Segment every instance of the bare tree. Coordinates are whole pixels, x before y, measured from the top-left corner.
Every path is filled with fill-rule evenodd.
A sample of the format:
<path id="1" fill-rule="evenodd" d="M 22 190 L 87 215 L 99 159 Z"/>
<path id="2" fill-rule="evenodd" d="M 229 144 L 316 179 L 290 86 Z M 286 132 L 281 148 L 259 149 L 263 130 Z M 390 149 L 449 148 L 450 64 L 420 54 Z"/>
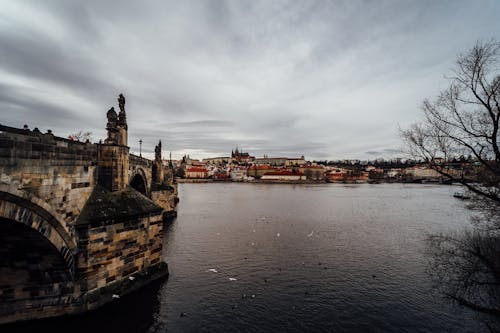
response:
<path id="1" fill-rule="evenodd" d="M 473 230 L 449 235 L 435 235 L 430 237 L 429 242 L 432 261 L 430 267 L 430 271 L 440 289 L 447 298 L 472 309 L 500 317 L 500 150 L 499 146 L 500 100 L 500 43 L 493 41 L 479 42 L 466 53 L 458 56 L 455 68 L 449 78 L 450 82 L 449 86 L 439 94 L 435 100 L 425 100 L 422 105 L 423 117 L 422 121 L 401 132 L 407 150 L 414 158 L 422 160 L 430 167 L 445 177 L 463 185 L 473 196 L 470 207 L 476 210 L 476 223 Z M 475 177 L 473 182 L 448 167 L 446 162 L 460 156 L 471 156 Z"/>
<path id="2" fill-rule="evenodd" d="M 92 132 L 88 131 L 86 132 L 82 131 L 78 131 L 78 132 L 71 134 L 67 137 L 71 140 L 84 142 L 88 140 L 88 141 L 92 141 Z"/>
<path id="3" fill-rule="evenodd" d="M 500 205 L 500 150 L 499 145 L 500 105 L 500 46 L 499 42 L 479 42 L 468 52 L 458 57 L 455 70 L 450 78 L 451 82 L 448 88 L 440 93 L 434 101 L 424 100 L 422 107 L 424 117 L 423 121 L 402 132 L 402 137 L 411 155 L 426 162 L 427 165 L 446 177 L 462 184 L 474 194 L 494 205 Z M 477 182 L 472 183 L 460 175 L 451 172 L 440 159 L 449 160 L 455 157 L 471 155 L 479 166 Z"/>

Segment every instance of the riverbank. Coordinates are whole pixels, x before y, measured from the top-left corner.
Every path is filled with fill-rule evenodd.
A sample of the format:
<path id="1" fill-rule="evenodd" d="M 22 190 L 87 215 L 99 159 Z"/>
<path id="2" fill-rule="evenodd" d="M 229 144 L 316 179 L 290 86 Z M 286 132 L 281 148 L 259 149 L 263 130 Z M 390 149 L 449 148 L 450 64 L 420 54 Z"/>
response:
<path id="1" fill-rule="evenodd" d="M 215 181 L 212 179 L 191 179 L 181 178 L 177 178 L 176 181 L 178 183 L 210 183 Z"/>
<path id="2" fill-rule="evenodd" d="M 404 181 L 393 180 L 359 181 L 337 181 L 315 180 L 264 180 L 260 179 L 246 180 L 235 181 L 230 179 L 194 179 L 176 178 L 177 183 L 246 183 L 269 184 L 338 184 L 370 184 L 374 185 L 381 184 L 390 184 L 394 183 L 407 184 L 425 184 L 448 185 L 453 185 L 449 182 L 444 182 L 424 180 Z"/>

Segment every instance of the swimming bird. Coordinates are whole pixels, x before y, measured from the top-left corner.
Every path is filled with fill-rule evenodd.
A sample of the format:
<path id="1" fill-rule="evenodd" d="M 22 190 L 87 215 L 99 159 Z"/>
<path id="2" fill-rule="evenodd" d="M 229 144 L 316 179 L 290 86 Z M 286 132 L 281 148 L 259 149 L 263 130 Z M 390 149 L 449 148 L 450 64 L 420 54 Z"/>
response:
<path id="1" fill-rule="evenodd" d="M 237 281 L 237 279 L 235 278 L 229 277 L 229 281 Z"/>
<path id="2" fill-rule="evenodd" d="M 209 269 L 205 272 L 212 272 L 217 273 L 217 270 L 213 268 Z"/>

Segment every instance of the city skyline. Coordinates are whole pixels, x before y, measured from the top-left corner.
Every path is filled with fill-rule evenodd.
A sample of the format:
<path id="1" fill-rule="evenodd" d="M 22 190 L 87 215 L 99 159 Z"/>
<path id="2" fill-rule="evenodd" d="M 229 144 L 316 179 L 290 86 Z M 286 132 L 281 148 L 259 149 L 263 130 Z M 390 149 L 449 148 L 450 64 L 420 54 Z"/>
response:
<path id="1" fill-rule="evenodd" d="M 5 1 L 0 12 L 0 74 L 0 105 L 3 125 L 22 127 L 25 121 L 31 128 L 52 129 L 55 135 L 65 136 L 81 130 L 93 132 L 94 141 L 106 138 L 103 123 L 107 109 L 102 105 L 117 106 L 115 95 L 123 93 L 127 98 L 131 150 L 138 153 L 141 138 L 143 155 L 151 157 L 158 139 L 162 140 L 165 153 L 172 150 L 172 157 L 177 159 L 186 154 L 199 158 L 227 155 L 236 145 L 256 156 L 304 156 L 311 160 L 388 158 L 401 155 L 398 131 L 418 119 L 420 104 L 424 98 L 432 98 L 448 83 L 444 76 L 449 74 L 457 55 L 473 45 L 477 39 L 488 40 L 498 35 L 500 25 L 494 15 L 500 10 L 498 2 L 482 0 L 482 6 L 467 1 L 365 2 L 198 2 L 103 3 L 90 1 L 82 3 L 19 1 Z"/>

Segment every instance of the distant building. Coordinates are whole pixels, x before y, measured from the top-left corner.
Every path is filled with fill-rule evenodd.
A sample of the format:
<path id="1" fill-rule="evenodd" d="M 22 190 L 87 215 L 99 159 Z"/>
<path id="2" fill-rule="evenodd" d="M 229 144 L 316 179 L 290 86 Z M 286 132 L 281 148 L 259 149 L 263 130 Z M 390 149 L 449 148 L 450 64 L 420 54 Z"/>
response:
<path id="1" fill-rule="evenodd" d="M 405 174 L 410 176 L 414 178 L 415 179 L 437 179 L 443 176 L 436 171 L 436 170 L 429 168 L 425 166 L 416 166 L 414 167 L 406 168 L 405 170 Z"/>
<path id="2" fill-rule="evenodd" d="M 266 174 L 266 173 L 270 172 L 274 170 L 274 168 L 268 165 L 254 165 L 248 168 L 248 176 L 253 176 L 251 177 L 259 178 Z"/>
<path id="3" fill-rule="evenodd" d="M 327 181 L 332 182 L 342 182 L 346 180 L 349 174 L 349 172 L 350 170 L 342 168 L 336 168 L 328 172 L 328 173 L 326 177 Z"/>
<path id="4" fill-rule="evenodd" d="M 230 179 L 230 174 L 228 170 L 226 169 L 218 169 L 216 170 L 215 170 L 212 177 L 216 180 L 226 180 Z"/>
<path id="5" fill-rule="evenodd" d="M 191 166 L 186 168 L 185 175 L 186 178 L 197 179 L 202 179 L 207 178 L 208 174 L 208 170 L 206 168 L 202 167 Z"/>
<path id="6" fill-rule="evenodd" d="M 306 180 L 306 176 L 302 173 L 301 172 L 281 171 L 272 171 L 265 174 L 261 177 L 261 180 L 269 180 L 290 181 L 297 181 Z"/>
<path id="7" fill-rule="evenodd" d="M 226 164 L 230 164 L 232 162 L 232 158 L 230 157 L 215 157 L 213 158 L 206 158 L 201 161 L 205 163 L 208 164 L 218 165 L 216 166 L 218 166 Z"/>
<path id="8" fill-rule="evenodd" d="M 189 166 L 190 165 L 195 166 L 199 166 L 203 167 L 207 164 L 197 159 L 191 159 Z"/>
<path id="9" fill-rule="evenodd" d="M 302 156 L 298 158 L 287 158 L 287 160 L 285 162 L 285 166 L 302 166 L 306 164 L 307 163 L 304 157 L 305 156 Z"/>
<path id="10" fill-rule="evenodd" d="M 305 175 L 308 180 L 324 180 L 325 178 L 325 170 L 324 166 L 314 165 L 303 165 L 298 168 L 299 171 Z"/>
<path id="11" fill-rule="evenodd" d="M 238 149 L 238 147 L 237 146 L 235 150 L 231 152 L 231 157 L 233 162 L 240 163 L 248 163 L 252 162 L 255 158 L 254 156 L 250 156 L 248 152 L 243 152 Z"/>
<path id="12" fill-rule="evenodd" d="M 402 169 L 398 168 L 393 168 L 387 171 L 387 177 L 390 178 L 396 178 L 402 174 Z"/>
<path id="13" fill-rule="evenodd" d="M 329 172 L 326 176 L 326 180 L 329 182 L 356 183 L 363 183 L 368 181 L 369 177 L 369 173 L 365 171 L 340 168 L 335 168 Z"/>
<path id="14" fill-rule="evenodd" d="M 275 166 L 284 167 L 288 160 L 288 158 L 284 157 L 265 157 L 263 158 L 257 158 L 254 160 L 254 164 L 257 165 L 264 165 Z"/>
<path id="15" fill-rule="evenodd" d="M 239 167 L 234 169 L 230 172 L 230 177 L 232 181 L 242 181 L 247 179 L 247 169 L 243 167 Z"/>

